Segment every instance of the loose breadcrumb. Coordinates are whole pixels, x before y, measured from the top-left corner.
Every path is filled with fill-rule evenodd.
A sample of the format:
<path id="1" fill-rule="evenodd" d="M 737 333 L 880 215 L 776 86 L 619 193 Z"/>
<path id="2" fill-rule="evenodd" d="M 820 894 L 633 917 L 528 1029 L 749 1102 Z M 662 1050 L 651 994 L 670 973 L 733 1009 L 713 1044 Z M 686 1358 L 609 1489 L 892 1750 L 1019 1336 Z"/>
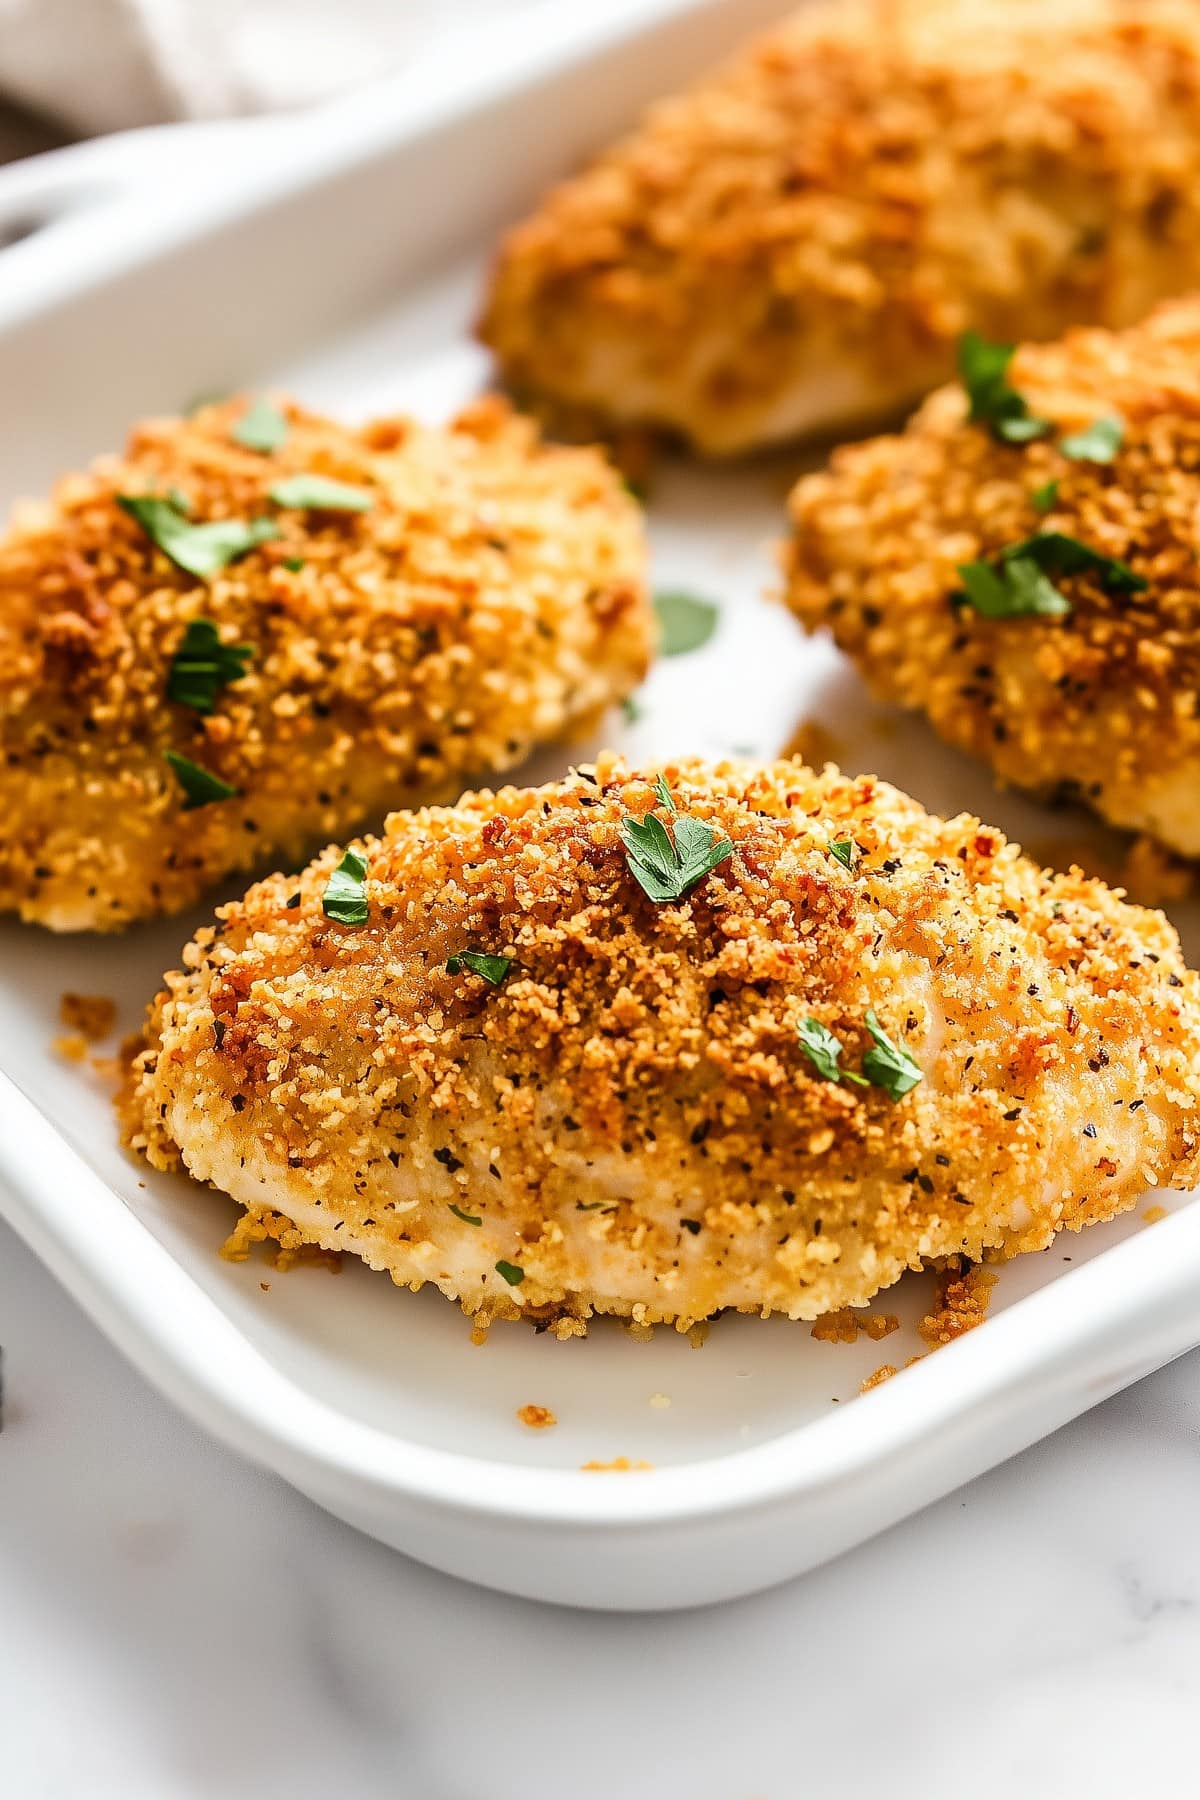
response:
<path id="1" fill-rule="evenodd" d="M 534 1403 L 528 1403 L 517 1409 L 516 1416 L 521 1423 L 531 1429 L 544 1429 L 555 1426 L 558 1422 L 553 1410 Z"/>
<path id="2" fill-rule="evenodd" d="M 957 1262 L 937 1273 L 934 1307 L 918 1322 L 917 1331 L 924 1341 L 934 1348 L 947 1344 L 981 1324 L 986 1315 L 997 1276 L 993 1271 L 971 1264 L 964 1267 Z"/>
<path id="3" fill-rule="evenodd" d="M 1160 1205 L 1156 1205 L 1147 1209 L 1142 1216 L 1145 1223 L 1152 1224 L 1159 1222 L 1169 1216 L 1166 1208 Z"/>
<path id="4" fill-rule="evenodd" d="M 54 1037 L 52 1048 L 63 1060 L 75 1063 L 83 1062 L 87 1058 L 88 1050 L 88 1040 L 82 1033 L 77 1032 Z"/>
<path id="5" fill-rule="evenodd" d="M 79 994 L 65 991 L 60 998 L 60 1018 L 63 1025 L 72 1031 L 77 1032 L 90 1042 L 97 1042 L 109 1036 L 115 1024 L 116 1008 L 114 1000 L 107 996 Z"/>
<path id="6" fill-rule="evenodd" d="M 562 1336 L 580 1334 L 595 1311 L 686 1331 L 725 1308 L 808 1319 L 869 1301 L 904 1272 L 939 1258 L 1027 1250 L 1134 1205 L 1150 1185 L 1188 1184 L 1199 1170 L 1200 979 L 1186 970 L 1173 929 L 1076 872 L 1052 876 L 970 815 L 944 822 L 875 778 L 798 765 L 680 762 L 661 770 L 679 813 L 729 839 L 733 853 L 678 903 L 653 904 L 632 877 L 620 826 L 658 806 L 658 775 L 608 755 L 555 784 L 467 795 L 456 807 L 393 815 L 382 838 L 362 840 L 370 918 L 359 930 L 328 920 L 321 899 L 343 847 L 333 846 L 298 876 L 262 881 L 197 935 L 154 1005 L 124 1115 L 128 1139 L 159 1167 L 184 1166 L 246 1207 L 231 1253 L 262 1237 L 353 1252 L 410 1290 L 432 1282 L 481 1322 L 517 1317 Z M 825 1079 L 804 1049 L 799 1028 L 812 1016 L 840 1039 L 847 1071 L 863 1066 L 869 1009 L 922 1072 L 907 1095 Z M 446 963 L 467 946 L 512 959 L 499 986 Z M 860 847 L 851 870 L 829 848 L 848 837 Z"/>
<path id="7" fill-rule="evenodd" d="M 646 1460 L 632 1460 L 625 1456 L 619 1456 L 608 1461 L 591 1460 L 579 1466 L 586 1472 L 638 1472 L 651 1470 L 654 1465 Z"/>
<path id="8" fill-rule="evenodd" d="M 943 738 L 987 761 L 1004 783 L 1087 804 L 1113 824 L 1151 835 L 1182 856 L 1200 856 L 1200 582 L 1197 577 L 1196 521 L 1200 508 L 1200 296 L 1163 305 L 1143 324 L 1122 333 L 1077 329 L 1056 343 L 1020 347 L 1010 377 L 1035 415 L 1052 423 L 1052 435 L 1021 447 L 998 442 L 985 425 L 969 421 L 967 398 L 958 383 L 931 396 L 902 434 L 839 448 L 826 471 L 801 478 L 792 497 L 793 538 L 786 554 L 789 605 L 809 628 L 827 627 L 880 695 L 925 712 Z M 1146 585 L 1140 592 L 1111 592 L 1094 571 L 1060 575 L 1054 581 L 1071 606 L 1067 616 L 982 617 L 964 598 L 961 565 L 995 558 L 1040 531 L 1061 534 L 1128 565 Z M 1123 442 L 1109 465 L 1070 459 L 1059 438 L 1111 414 L 1123 420 Z M 1058 483 L 1053 508 L 1039 515 L 1031 496 L 1050 482 Z"/>
<path id="9" fill-rule="evenodd" d="M 779 438 L 896 412 L 950 373 L 955 336 L 971 324 L 997 339 L 1052 336 L 1074 321 L 1129 324 L 1158 299 L 1200 281 L 1200 19 L 1191 0 L 834 0 L 805 6 L 687 94 L 657 104 L 643 126 L 554 191 L 503 243 L 481 331 L 516 388 L 612 421 L 645 420 L 685 433 L 707 453 L 726 454 Z"/>
<path id="10" fill-rule="evenodd" d="M 898 1370 L 896 1365 L 885 1363 L 878 1368 L 860 1384 L 860 1393 L 864 1394 L 888 1380 L 897 1374 Z"/>
<path id="11" fill-rule="evenodd" d="M 272 456 L 244 449 L 230 438 L 245 399 L 137 425 L 124 452 L 60 482 L 50 503 L 20 508 L 0 549 L 0 908 L 58 930 L 109 929 L 188 905 L 223 874 L 275 857 L 292 860 L 409 800 L 457 791 L 468 771 L 509 768 L 541 744 L 585 731 L 644 678 L 654 640 L 639 508 L 597 451 L 544 446 L 531 425 L 494 400 L 473 406 L 446 430 L 390 418 L 354 431 L 283 402 L 289 435 Z M 118 502 L 119 494 L 161 494 L 181 489 L 193 523 L 270 517 L 279 534 L 203 582 L 174 565 Z M 168 698 L 168 675 L 189 623 L 211 621 L 224 645 L 250 648 L 244 674 L 219 690 L 209 715 Z M 369 493 L 368 511 L 288 508 L 270 500 L 276 482 L 308 471 Z M 190 809 L 165 752 L 178 753 L 237 790 L 232 797 Z"/>
<path id="12" fill-rule="evenodd" d="M 878 1341 L 899 1329 L 899 1317 L 893 1314 L 869 1315 L 847 1308 L 843 1308 L 818 1320 L 813 1324 L 810 1336 L 821 1341 L 835 1343 L 855 1343 L 861 1334 L 873 1341 Z"/>

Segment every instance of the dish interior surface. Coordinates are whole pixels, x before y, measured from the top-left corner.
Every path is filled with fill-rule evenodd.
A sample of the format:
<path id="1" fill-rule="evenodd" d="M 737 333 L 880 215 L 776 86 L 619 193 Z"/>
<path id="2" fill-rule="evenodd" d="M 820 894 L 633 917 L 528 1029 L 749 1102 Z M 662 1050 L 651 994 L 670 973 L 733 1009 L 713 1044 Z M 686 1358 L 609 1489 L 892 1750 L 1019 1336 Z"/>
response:
<path id="1" fill-rule="evenodd" d="M 562 1343 L 518 1326 L 500 1325 L 477 1347 L 464 1317 L 431 1289 L 415 1297 L 348 1259 L 339 1274 L 310 1264 L 279 1273 L 261 1256 L 235 1266 L 216 1254 L 237 1213 L 224 1197 L 138 1166 L 117 1147 L 109 1077 L 54 1050 L 61 993 L 105 994 L 119 1003 L 118 1036 L 135 1029 L 164 969 L 175 966 L 182 943 L 212 912 L 208 908 L 113 939 L 57 938 L 6 921 L 0 928 L 0 1065 L 257 1349 L 282 1373 L 345 1414 L 410 1442 L 502 1462 L 567 1469 L 624 1456 L 663 1467 L 743 1450 L 856 1402 L 861 1381 L 884 1361 L 901 1367 L 924 1347 L 914 1329 L 932 1294 L 931 1278 L 912 1275 L 878 1299 L 871 1311 L 898 1313 L 903 1328 L 881 1341 L 814 1342 L 808 1325 L 738 1316 L 716 1320 L 700 1347 L 665 1328 L 643 1343 L 608 1321 L 594 1322 L 587 1339 Z M 661 661 L 639 695 L 635 722 L 615 711 L 594 740 L 541 755 L 518 778 L 547 780 L 607 743 L 645 760 L 687 753 L 773 758 L 799 742 L 813 761 L 829 755 L 850 772 L 874 770 L 939 812 L 975 811 L 1053 863 L 1067 844 L 1112 861 L 1119 843 L 1080 814 L 1053 812 L 994 789 L 987 774 L 939 745 L 924 724 L 875 705 L 830 645 L 805 640 L 782 608 L 763 595 L 775 585 L 774 551 L 790 481 L 819 458 L 792 452 L 739 468 L 701 468 L 668 459 L 652 476 L 649 507 L 655 587 L 686 589 L 721 602 L 719 631 L 702 651 Z M 400 409 L 437 421 L 482 389 L 489 363 L 469 335 L 485 268 L 474 258 L 458 260 L 294 359 L 272 362 L 268 330 L 256 366 L 229 370 L 232 385 L 283 386 L 309 405 L 351 421 Z M 991 1310 L 996 1314 L 1147 1228 L 1141 1213 L 1154 1202 L 1181 1208 L 1184 1197 L 1154 1196 L 1126 1217 L 999 1269 Z M 98 449 L 89 421 L 72 441 L 69 421 L 54 448 L 62 467 Z M 165 413 L 188 403 L 194 372 L 181 354 L 178 386 L 150 403 Z M 1172 910 L 1192 955 L 1200 951 L 1200 909 L 1192 902 Z M 552 1409 L 555 1429 L 530 1430 L 515 1415 L 527 1403 Z M 23 488 L 6 475 L 4 505 L 46 479 L 42 469 Z"/>

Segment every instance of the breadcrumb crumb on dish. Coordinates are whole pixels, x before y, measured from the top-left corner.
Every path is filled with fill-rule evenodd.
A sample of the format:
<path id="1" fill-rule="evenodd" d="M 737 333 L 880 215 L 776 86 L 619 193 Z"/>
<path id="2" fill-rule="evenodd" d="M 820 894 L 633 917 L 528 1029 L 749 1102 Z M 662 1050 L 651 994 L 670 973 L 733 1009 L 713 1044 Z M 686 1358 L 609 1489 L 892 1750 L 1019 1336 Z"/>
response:
<path id="1" fill-rule="evenodd" d="M 942 821 L 882 782 L 799 765 L 684 762 L 645 772 L 610 755 L 554 784 L 466 795 L 456 807 L 393 814 L 381 838 L 364 838 L 368 922 L 351 929 L 325 917 L 321 897 L 343 851 L 332 846 L 300 876 L 262 881 L 197 934 L 154 1004 L 123 1112 L 127 1139 L 159 1168 L 183 1167 L 247 1209 L 240 1234 L 351 1252 L 410 1289 L 432 1282 L 483 1326 L 503 1317 L 574 1336 L 594 1312 L 686 1330 L 724 1308 L 810 1320 L 857 1305 L 931 1259 L 1043 1248 L 1055 1235 L 1130 1208 L 1149 1185 L 1193 1182 L 1199 1169 L 1200 979 L 1185 969 L 1173 928 L 1077 873 L 1049 875 L 971 816 Z M 633 878 L 619 830 L 659 806 L 661 775 L 679 812 L 728 838 L 734 850 L 680 901 L 655 904 Z M 825 1079 L 803 1047 L 799 1029 L 814 1018 L 841 1041 L 844 1070 L 858 1072 L 870 1052 L 869 1010 L 921 1075 L 899 1099 L 874 1082 Z M 511 960 L 501 982 L 446 965 L 469 946 Z M 849 838 L 858 848 L 850 869 L 829 848 Z"/>
<path id="2" fill-rule="evenodd" d="M 828 628 L 878 694 L 923 711 L 943 738 L 987 761 L 1005 784 L 1085 802 L 1111 823 L 1148 834 L 1185 857 L 1200 856 L 1200 580 L 1196 558 L 1196 522 L 1200 509 L 1200 296 L 1165 304 L 1140 326 L 1120 334 L 1079 329 L 1053 344 L 1022 346 L 1008 378 L 1052 433 L 1023 447 L 998 442 L 985 424 L 968 422 L 966 395 L 958 383 L 932 395 L 901 434 L 838 449 L 827 471 L 802 478 L 791 499 L 793 534 L 786 556 L 788 603 L 807 628 Z M 1071 609 L 1063 616 L 984 617 L 963 599 L 962 565 L 994 559 L 1041 531 L 1063 534 L 1128 566 L 1145 585 L 1138 592 L 1114 591 L 1093 571 L 1056 575 L 1055 584 Z M 1104 414 L 1123 421 L 1123 439 L 1112 461 L 1102 465 L 1068 458 L 1061 441 Z M 1038 515 L 1031 496 L 1056 482 L 1051 510 Z"/>
<path id="3" fill-rule="evenodd" d="M 90 1043 L 98 1042 L 111 1034 L 115 1024 L 116 1014 L 116 1002 L 109 996 L 80 994 L 68 991 L 60 997 L 60 1020 L 65 1027 L 80 1034 Z"/>
<path id="4" fill-rule="evenodd" d="M 994 1271 L 973 1265 L 964 1266 L 957 1260 L 937 1273 L 934 1306 L 918 1323 L 917 1330 L 922 1339 L 933 1348 L 944 1346 L 981 1324 L 986 1316 L 997 1276 Z"/>
<path id="5" fill-rule="evenodd" d="M 225 874 L 276 858 L 293 860 L 403 803 L 455 791 L 457 777 L 514 765 L 538 745 L 586 730 L 644 677 L 656 633 L 644 585 L 641 512 L 598 451 L 542 446 L 533 427 L 494 399 L 475 405 L 444 430 L 393 418 L 351 430 L 281 401 L 287 436 L 271 454 L 243 447 L 232 436 L 248 409 L 245 398 L 135 427 L 125 451 L 61 481 L 50 503 L 20 508 L 0 549 L 0 907 L 57 930 L 110 929 L 188 905 Z M 174 563 L 118 501 L 119 495 L 172 496 L 190 524 L 267 519 L 277 533 L 202 580 Z M 176 657 L 197 620 L 211 623 L 231 664 L 208 712 L 167 694 Z M 352 508 L 272 500 L 277 483 L 312 475 L 353 489 Z M 168 751 L 236 792 L 191 808 Z"/>
<path id="6" fill-rule="evenodd" d="M 516 1415 L 519 1421 L 528 1428 L 538 1430 L 551 1428 L 557 1424 L 557 1417 L 550 1408 L 534 1403 L 528 1403 L 518 1408 Z"/>
<path id="7" fill-rule="evenodd" d="M 635 132 L 559 187 L 504 241 L 481 328 L 513 387 L 615 422 L 646 421 L 684 433 L 705 453 L 721 454 L 896 413 L 951 373 L 955 337 L 971 325 L 993 338 L 1051 337 L 1075 321 L 1125 326 L 1167 295 L 1200 283 L 1200 15 L 1187 0 L 829 0 L 805 7 L 687 94 L 661 102 Z"/>

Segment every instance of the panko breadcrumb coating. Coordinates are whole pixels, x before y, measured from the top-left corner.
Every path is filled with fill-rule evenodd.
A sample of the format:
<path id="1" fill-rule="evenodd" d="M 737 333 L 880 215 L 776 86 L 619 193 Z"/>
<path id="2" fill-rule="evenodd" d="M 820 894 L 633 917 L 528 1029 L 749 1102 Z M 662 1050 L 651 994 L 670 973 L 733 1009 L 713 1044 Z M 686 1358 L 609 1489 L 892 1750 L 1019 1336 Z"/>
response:
<path id="1" fill-rule="evenodd" d="M 950 374 L 955 337 L 968 325 L 998 339 L 1053 336 L 1074 322 L 1128 325 L 1159 299 L 1200 283 L 1200 14 L 1192 0 L 831 0 L 807 6 L 693 91 L 657 105 L 641 128 L 553 193 L 504 243 L 481 330 L 516 388 L 615 422 L 645 422 L 675 429 L 714 455 L 897 412 Z"/>
<path id="2" fill-rule="evenodd" d="M 351 430 L 283 403 L 287 437 L 272 454 L 243 447 L 231 436 L 248 412 L 244 399 L 137 426 L 125 451 L 61 481 L 50 504 L 21 508 L 0 548 L 0 907 L 57 930 L 109 929 L 187 905 L 224 874 L 274 857 L 298 860 L 320 843 L 383 816 L 392 806 L 456 791 L 454 777 L 513 765 L 541 743 L 584 730 L 643 678 L 653 642 L 639 511 L 600 453 L 542 447 L 531 424 L 490 399 L 439 431 L 394 418 Z M 205 580 L 176 567 L 116 496 L 174 494 L 192 523 L 270 518 L 279 534 Z M 193 621 L 212 621 L 225 648 L 248 646 L 242 677 L 218 688 L 210 714 L 167 697 L 173 661 Z M 314 473 L 360 490 L 368 511 L 279 504 L 268 495 L 275 483 Z M 171 750 L 238 791 L 233 797 L 193 807 L 163 753 Z"/>
<path id="3" fill-rule="evenodd" d="M 809 1319 L 860 1304 L 928 1258 L 1043 1248 L 1061 1227 L 1077 1228 L 1130 1207 L 1147 1186 L 1197 1178 L 1200 978 L 1184 969 L 1173 928 L 1078 873 L 1049 875 L 972 817 L 943 822 L 877 779 L 775 765 L 677 763 L 663 772 L 679 812 L 667 812 L 653 778 L 609 756 L 551 786 L 469 794 L 455 808 L 393 814 L 381 839 L 363 839 L 370 919 L 358 929 L 330 923 L 321 898 L 342 850 L 330 848 L 299 877 L 263 881 L 197 935 L 154 1004 L 126 1112 L 126 1136 L 161 1169 L 181 1164 L 246 1207 L 245 1232 L 351 1251 L 407 1287 L 432 1282 L 479 1320 L 524 1316 L 570 1335 L 595 1311 L 685 1327 L 724 1308 Z M 682 902 L 654 904 L 634 880 L 619 834 L 622 820 L 655 809 L 676 832 L 687 817 L 726 835 L 735 848 Z M 800 1026 L 814 1018 L 842 1041 L 844 1071 L 869 1068 L 868 1009 L 918 1064 L 919 1083 L 897 1100 L 885 1086 L 824 1079 L 801 1045 Z M 499 985 L 446 963 L 466 946 L 513 960 Z M 857 845 L 849 869 L 830 848 Z"/>
<path id="4" fill-rule="evenodd" d="M 957 384 L 932 395 L 902 434 L 838 449 L 827 471 L 801 479 L 791 499 L 794 534 L 788 553 L 788 603 L 809 628 L 827 626 L 879 694 L 924 711 L 942 737 L 988 761 L 1006 784 L 1086 802 L 1110 822 L 1149 833 L 1183 856 L 1200 856 L 1200 536 L 1200 297 L 1165 304 L 1145 324 L 1121 334 L 1078 329 L 1056 344 L 1020 348 L 1008 376 L 1035 415 L 1053 422 L 1053 433 L 1024 447 L 998 442 L 986 425 L 968 422 L 965 394 Z M 1141 592 L 1113 591 L 1091 571 L 1054 577 L 1071 610 L 1064 616 L 984 617 L 963 601 L 960 565 L 985 560 L 1041 531 L 1064 534 L 1131 567 L 1147 583 Z M 1108 465 L 1070 459 L 1061 440 L 1105 414 L 1123 420 L 1123 443 Z M 1038 513 L 1033 496 L 1056 482 L 1049 510 Z"/>

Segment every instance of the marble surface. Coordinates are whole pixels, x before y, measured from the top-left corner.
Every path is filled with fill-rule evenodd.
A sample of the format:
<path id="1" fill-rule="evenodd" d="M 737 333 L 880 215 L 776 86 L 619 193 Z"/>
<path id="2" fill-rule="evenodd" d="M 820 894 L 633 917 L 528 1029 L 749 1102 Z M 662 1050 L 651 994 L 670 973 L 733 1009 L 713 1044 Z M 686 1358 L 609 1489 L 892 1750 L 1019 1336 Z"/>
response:
<path id="1" fill-rule="evenodd" d="M 697 1613 L 638 1618 L 565 1612 L 482 1592 L 431 1572 L 363 1538 L 193 1430 L 126 1366 L 18 1241 L 0 1226 L 0 1330 L 8 1391 L 0 1454 L 0 1786 L 4 1800 L 501 1800 L 560 1790 L 574 1799 L 792 1800 L 835 1793 L 912 1800 L 949 1792 L 989 1800 L 1012 1795 L 1123 1800 L 1157 1791 L 1196 1792 L 1196 1697 L 1200 1663 L 1200 1353 L 1188 1357 L 1006 1466 L 829 1567 L 766 1595 Z"/>

